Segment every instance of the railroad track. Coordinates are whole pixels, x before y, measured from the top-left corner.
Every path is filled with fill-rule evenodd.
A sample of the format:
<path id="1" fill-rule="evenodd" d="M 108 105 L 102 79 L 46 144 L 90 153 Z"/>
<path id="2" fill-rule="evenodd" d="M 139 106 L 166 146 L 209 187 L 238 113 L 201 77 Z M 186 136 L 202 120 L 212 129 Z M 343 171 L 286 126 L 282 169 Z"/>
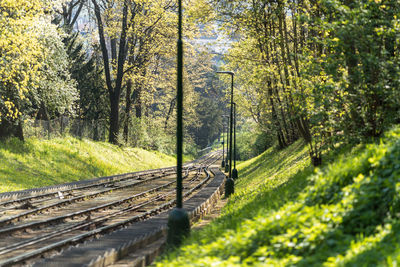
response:
<path id="1" fill-rule="evenodd" d="M 48 257 L 67 247 L 95 238 L 138 221 L 142 221 L 174 206 L 175 196 L 176 168 L 166 168 L 137 174 L 129 176 L 120 176 L 116 179 L 99 180 L 98 183 L 77 187 L 61 191 L 25 196 L 15 199 L 4 200 L 0 202 L 0 266 L 28 265 L 38 258 Z M 213 152 L 183 167 L 183 177 L 184 197 L 188 197 L 207 183 L 211 177 L 206 168 L 220 158 L 220 152 Z"/>

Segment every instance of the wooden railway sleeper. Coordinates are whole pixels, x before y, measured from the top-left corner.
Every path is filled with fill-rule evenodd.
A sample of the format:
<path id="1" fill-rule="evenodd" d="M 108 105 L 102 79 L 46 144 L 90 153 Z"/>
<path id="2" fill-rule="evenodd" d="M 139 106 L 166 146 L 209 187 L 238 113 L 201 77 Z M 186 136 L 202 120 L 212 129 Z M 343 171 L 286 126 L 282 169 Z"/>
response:
<path id="1" fill-rule="evenodd" d="M 172 200 L 156 208 L 143 214 L 135 216 L 131 218 L 117 223 L 112 225 L 104 226 L 100 228 L 93 230 L 83 234 L 76 236 L 54 243 L 51 245 L 43 247 L 38 250 L 14 257 L 4 261 L 0 262 L 0 266 L 6 266 L 22 262 L 27 260 L 33 257 L 36 257 L 41 254 L 70 244 L 76 243 L 83 240 L 109 232 L 124 226 L 142 218 L 146 218 L 146 215 L 151 215 L 152 212 L 156 211 L 160 212 L 160 211 L 171 207 L 175 204 L 176 200 Z M 210 175 L 206 170 L 207 177 L 202 182 L 192 189 L 184 194 L 183 197 L 187 197 L 188 195 L 192 193 L 206 183 L 210 179 Z"/>
<path id="2" fill-rule="evenodd" d="M 36 188 L 13 192 L 9 192 L 0 194 L 0 199 L 11 199 L 11 201 L 1 202 L 0 201 L 0 205 L 3 205 L 4 203 L 17 201 L 21 200 L 23 201 L 30 198 L 40 198 L 41 196 L 52 195 L 57 194 L 58 191 L 71 190 L 79 190 L 79 189 L 87 186 L 92 187 L 99 183 L 101 184 L 104 181 L 109 182 L 121 180 L 126 179 L 131 179 L 133 175 L 146 175 L 150 174 L 154 172 L 169 171 L 176 171 L 176 167 L 167 167 L 165 168 L 155 169 L 129 173 L 121 174 L 105 177 L 96 178 L 88 180 L 79 181 L 61 185 L 51 186 L 43 188 Z M 23 197 L 19 199 L 15 199 L 21 195 L 30 195 L 27 197 Z M 67 189 L 61 189 L 63 188 L 69 188 Z M 43 192 L 49 192 L 47 193 L 41 193 Z M 83 184 L 83 186 L 79 185 Z M 184 165 L 187 166 L 188 164 Z"/>
<path id="3" fill-rule="evenodd" d="M 0 230 L 0 237 L 11 232 L 27 228 L 28 227 L 32 228 L 37 227 L 48 224 L 51 222 L 59 222 L 60 220 L 70 218 L 75 219 L 82 216 L 89 214 L 90 212 L 97 211 L 101 209 L 105 209 L 117 206 L 121 204 L 138 198 L 146 195 L 152 192 L 155 192 L 167 187 L 175 183 L 175 181 L 162 185 L 148 190 L 120 200 L 105 204 L 85 210 L 72 213 L 52 218 L 42 221 L 37 222 L 33 222 L 25 224 L 4 229 Z"/>
<path id="4" fill-rule="evenodd" d="M 80 201 L 84 201 L 88 199 L 97 197 L 97 196 L 105 194 L 113 190 L 117 190 L 124 189 L 130 187 L 137 186 L 144 183 L 152 181 L 165 176 L 161 175 L 156 177 L 155 177 L 127 185 L 116 188 L 110 189 L 106 189 L 87 195 L 75 197 L 76 198 L 67 199 L 36 209 L 28 211 L 24 213 L 20 214 L 1 220 L 0 221 L 0 226 L 8 225 L 16 220 L 19 221 L 31 215 L 45 211 L 46 211 L 51 207 L 60 207 L 68 205 L 72 203 Z M 1 229 L 0 232 L 1 234 Z"/>
<path id="5" fill-rule="evenodd" d="M 93 188 L 103 186 L 105 187 L 109 185 L 113 185 L 117 182 L 126 181 L 124 180 L 135 179 L 142 180 L 145 178 L 142 176 L 146 176 L 154 172 L 148 172 L 144 171 L 133 177 L 131 174 L 117 175 L 116 177 L 120 179 L 112 178 L 104 182 L 77 187 L 67 189 L 49 193 L 33 196 L 24 197 L 19 199 L 15 199 L 3 202 L 0 202 L 0 206 L 6 206 L 27 201 L 34 199 L 39 199 L 48 197 L 53 196 L 57 197 L 59 193 L 65 194 L 74 191 L 84 190 L 89 188 Z M 164 175 L 170 175 L 165 171 L 173 171 L 169 174 L 175 173 L 175 167 L 169 167 L 164 170 L 160 172 Z M 120 178 L 120 176 L 124 176 Z"/>
<path id="6" fill-rule="evenodd" d="M 160 207 L 153 209 L 153 212 L 147 212 L 148 215 L 154 214 L 160 212 L 160 210 L 161 210 L 167 207 L 171 207 L 174 204 L 175 200 L 173 200 L 165 204 Z M 210 176 L 206 169 L 204 169 L 204 171 L 207 175 L 206 179 L 204 179 L 204 181 L 188 192 L 184 194 L 185 198 L 188 194 L 190 194 L 201 186 L 206 182 L 209 180 Z M 126 220 L 123 222 L 117 223 L 117 225 L 122 225 L 128 220 Z M 99 236 L 100 232 L 98 232 L 92 235 L 93 236 Z M 78 242 L 77 239 L 75 239 L 76 241 L 71 240 L 70 244 L 77 242 Z M 27 255 L 21 255 L 24 257 L 28 259 L 29 259 L 29 254 L 27 258 Z M 107 229 L 111 226 L 105 226 L 107 227 L 103 227 L 102 229 Z M 137 217 L 139 219 L 140 216 L 134 216 Z M 3 263 L 7 264 L 6 262 Z M 2 263 L 0 263 L 2 265 L 3 261 Z"/>

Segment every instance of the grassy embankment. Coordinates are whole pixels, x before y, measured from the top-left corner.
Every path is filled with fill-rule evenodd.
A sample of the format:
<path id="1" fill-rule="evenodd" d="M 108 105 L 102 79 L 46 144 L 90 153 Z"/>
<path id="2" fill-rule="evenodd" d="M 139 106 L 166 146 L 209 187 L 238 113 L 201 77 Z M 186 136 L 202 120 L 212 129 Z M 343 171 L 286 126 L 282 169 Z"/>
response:
<path id="1" fill-rule="evenodd" d="M 283 151 L 269 150 L 258 157 L 242 163 L 239 167 L 240 178 L 235 185 L 237 191 L 224 208 L 220 217 L 199 231 L 193 232 L 180 249 L 169 253 L 157 262 L 157 266 L 243 266 L 247 265 L 272 266 L 398 266 L 400 259 L 400 127 L 386 133 L 385 137 L 379 142 L 367 145 L 360 145 L 350 150 L 344 150 L 340 155 L 330 156 L 330 163 L 315 170 L 309 166 L 306 147 L 298 142 Z"/>
<path id="2" fill-rule="evenodd" d="M 5 142 L 0 142 L 0 192 L 4 192 L 51 185 L 116 174 L 176 165 L 176 158 L 157 152 L 150 152 L 142 149 L 134 148 L 123 148 L 103 142 L 96 142 L 88 140 L 81 140 L 70 137 L 54 139 L 49 141 L 33 139 L 29 139 L 24 143 L 16 139 L 11 139 Z"/>

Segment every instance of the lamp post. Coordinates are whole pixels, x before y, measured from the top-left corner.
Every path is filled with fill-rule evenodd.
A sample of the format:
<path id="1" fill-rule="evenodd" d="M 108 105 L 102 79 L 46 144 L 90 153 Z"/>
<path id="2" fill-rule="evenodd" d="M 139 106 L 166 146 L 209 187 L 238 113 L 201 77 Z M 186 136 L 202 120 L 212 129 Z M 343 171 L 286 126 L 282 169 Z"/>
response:
<path id="1" fill-rule="evenodd" d="M 233 103 L 234 107 L 234 123 L 233 121 L 234 127 L 233 126 L 234 130 L 234 167 L 232 171 L 232 177 L 233 179 L 237 179 L 238 177 L 238 172 L 236 168 L 236 156 L 237 158 L 236 149 L 236 104 L 235 102 Z"/>
<path id="2" fill-rule="evenodd" d="M 225 162 L 224 147 L 225 142 L 224 139 L 224 128 L 225 128 L 222 122 L 222 128 L 223 138 L 222 142 L 223 148 L 223 154 L 221 166 L 223 169 L 225 166 Z"/>
<path id="3" fill-rule="evenodd" d="M 172 246 L 179 246 L 184 236 L 187 236 L 190 232 L 190 223 L 188 213 L 183 209 L 182 200 L 182 159 L 183 137 L 183 121 L 182 117 L 183 109 L 183 52 L 182 29 L 182 0 L 178 0 L 178 29 L 177 52 L 177 176 L 176 199 L 176 208 L 169 213 L 168 222 L 168 228 L 167 243 Z"/>
<path id="4" fill-rule="evenodd" d="M 224 172 L 229 172 L 229 164 L 228 160 L 229 152 L 228 154 L 229 145 L 230 145 L 228 136 L 229 134 L 229 116 L 227 115 L 223 115 L 223 117 L 227 118 L 227 125 L 226 129 L 227 129 L 226 133 L 227 137 L 226 154 L 226 157 Z"/>
<path id="5" fill-rule="evenodd" d="M 229 173 L 228 178 L 225 185 L 225 194 L 227 197 L 231 194 L 234 193 L 234 182 L 232 178 L 232 137 L 233 117 L 233 97 L 234 77 L 234 72 L 230 71 L 218 71 L 215 73 L 223 74 L 227 74 L 231 76 L 231 91 L 230 112 L 230 120 L 229 125 L 230 123 L 229 143 L 230 143 L 229 150 Z"/>

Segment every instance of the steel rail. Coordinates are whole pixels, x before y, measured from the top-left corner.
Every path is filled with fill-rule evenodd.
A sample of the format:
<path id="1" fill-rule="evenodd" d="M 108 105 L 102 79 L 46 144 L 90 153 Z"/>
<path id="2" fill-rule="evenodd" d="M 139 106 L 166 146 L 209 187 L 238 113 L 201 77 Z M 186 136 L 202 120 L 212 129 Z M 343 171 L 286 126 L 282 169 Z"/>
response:
<path id="1" fill-rule="evenodd" d="M 20 249 L 25 247 L 39 243 L 39 242 L 77 230 L 93 225 L 97 225 L 103 223 L 113 217 L 137 210 L 147 205 L 174 193 L 174 190 L 170 190 L 170 191 L 162 195 L 158 195 L 149 200 L 143 202 L 117 211 L 110 214 L 99 216 L 95 218 L 91 218 L 90 222 L 86 221 L 80 222 L 76 224 L 63 229 L 61 231 L 57 230 L 47 234 L 30 239 L 26 241 L 19 242 L 6 247 L 0 248 L 0 255 L 8 253 L 16 249 Z M 165 188 L 163 185 L 158 187 L 147 191 L 140 194 L 147 194 L 157 189 L 162 189 L 161 187 Z M 196 177 L 200 175 L 201 170 L 195 174 Z M 190 182 L 194 181 L 192 179 Z M 16 230 L 21 230 L 20 228 Z"/>
<path id="2" fill-rule="evenodd" d="M 162 174 L 152 178 L 141 181 L 136 181 L 131 184 L 119 186 L 84 195 L 76 196 L 72 198 L 60 201 L 28 211 L 0 220 L 0 226 L 8 225 L 14 221 L 20 220 L 43 211 L 56 207 L 60 207 L 80 201 L 84 199 L 91 199 L 100 195 L 102 195 L 115 190 L 123 190 L 127 188 L 140 185 L 154 180 L 163 177 L 172 175 L 177 172 L 168 173 L 168 171 L 177 169 L 169 167 L 169 168 L 160 169 L 153 171 L 142 172 L 142 176 L 128 177 L 122 178 L 118 180 L 113 181 L 113 183 L 120 182 L 124 180 L 136 179 L 143 178 L 143 176 L 153 175 L 159 172 L 162 172 Z M 191 169 L 195 168 L 195 163 L 204 159 L 204 157 L 207 161 L 206 155 L 196 160 L 185 166 L 187 174 Z M 94 185 L 90 185 L 79 188 L 75 188 L 67 191 L 73 191 L 86 188 L 93 188 L 98 187 L 105 184 L 110 184 L 110 181 Z M 21 200 L 9 201 L 12 202 L 19 201 Z M 41 196 L 35 196 L 32 198 L 39 197 Z M 49 194 L 53 196 L 53 193 Z M 16 207 L 15 209 L 20 207 Z"/>
<path id="3" fill-rule="evenodd" d="M 173 181 L 166 184 L 162 185 L 156 187 L 123 199 L 111 202 L 97 206 L 84 210 L 82 210 L 60 216 L 54 217 L 46 220 L 33 222 L 4 229 L 0 229 L 0 236 L 14 232 L 23 230 L 29 228 L 36 228 L 41 226 L 47 224 L 58 222 L 62 222 L 69 218 L 73 218 L 79 216 L 83 216 L 92 213 L 92 212 L 108 208 L 114 207 L 141 197 L 143 197 L 149 193 L 156 192 L 174 184 L 175 182 Z M 1 247 L 0 250 L 1 252 Z"/>
<path id="4" fill-rule="evenodd" d="M 164 204 L 141 214 L 114 224 L 109 225 L 98 228 L 79 235 L 62 240 L 46 246 L 34 251 L 28 252 L 21 255 L 16 256 L 0 262 L 0 266 L 7 266 L 22 262 L 31 258 L 36 257 L 44 253 L 58 248 L 63 247 L 69 244 L 74 244 L 91 237 L 97 235 L 106 233 L 132 223 L 139 220 L 144 219 L 150 216 L 173 206 L 176 200 L 171 200 Z M 184 197 L 186 197 L 193 193 L 196 190 L 203 186 L 211 177 L 207 170 L 207 167 L 203 167 L 207 177 L 201 182 L 184 194 Z M 93 224 L 93 222 L 87 222 L 88 225 Z M 160 196 L 153 198 L 158 200 Z M 171 190 L 170 193 L 174 193 L 174 190 Z M 218 159 L 214 159 L 213 162 L 214 162 Z M 211 165 L 212 163 L 207 164 Z"/>
<path id="5" fill-rule="evenodd" d="M 0 202 L 0 206 L 8 206 L 19 203 L 30 201 L 34 199 L 38 199 L 56 196 L 58 195 L 58 192 L 63 193 L 63 194 L 75 191 L 85 190 L 90 188 L 94 188 L 104 186 L 111 185 L 115 183 L 125 181 L 125 180 L 136 179 L 141 178 L 145 176 L 151 175 L 158 172 L 152 172 L 148 173 L 144 172 L 134 176 L 122 177 L 120 179 L 110 180 L 107 181 L 94 184 L 86 185 L 74 188 L 56 191 L 56 192 L 47 193 L 39 195 L 33 196 L 24 197 L 19 199 L 10 200 L 2 202 Z M 175 168 L 170 168 L 168 169 L 163 171 L 163 175 L 166 172 L 172 171 L 171 174 L 172 174 L 176 173 Z M 2 209 L 0 212 L 2 212 L 10 209 Z M 12 207 L 11 209 L 12 209 L 16 207 Z M 35 204 L 37 203 L 36 201 Z"/>
<path id="6" fill-rule="evenodd" d="M 59 207 L 68 205 L 77 202 L 87 199 L 91 199 L 96 197 L 102 195 L 106 194 L 112 191 L 121 190 L 131 187 L 134 187 L 146 183 L 153 181 L 166 176 L 174 175 L 175 173 L 169 174 L 163 174 L 156 176 L 154 176 L 148 179 L 136 181 L 133 183 L 126 185 L 119 186 L 102 190 L 89 194 L 77 196 L 72 198 L 63 200 L 31 210 L 9 217 L 0 221 L 0 226 L 4 226 L 9 224 L 16 220 L 20 220 L 29 216 L 55 207 Z"/>

